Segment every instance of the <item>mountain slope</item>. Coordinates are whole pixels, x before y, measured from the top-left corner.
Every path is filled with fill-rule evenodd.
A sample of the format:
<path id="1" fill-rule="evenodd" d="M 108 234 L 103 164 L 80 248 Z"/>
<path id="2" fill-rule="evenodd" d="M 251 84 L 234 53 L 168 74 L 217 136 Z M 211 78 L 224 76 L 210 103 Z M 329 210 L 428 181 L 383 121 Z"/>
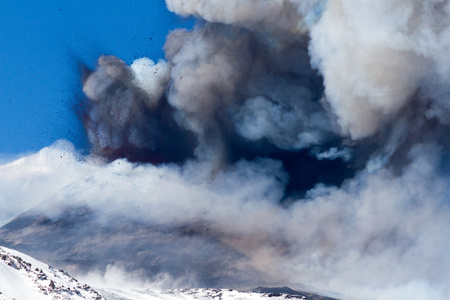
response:
<path id="1" fill-rule="evenodd" d="M 90 287 L 82 284 L 62 270 L 56 270 L 49 266 L 17 251 L 2 247 L 0 247 L 0 300 L 18 299 L 25 300 L 31 299 L 36 300 L 63 299 L 68 300 L 77 299 L 106 300 Z"/>
<path id="2" fill-rule="evenodd" d="M 94 211 L 82 206 L 73 206 L 64 210 L 59 216 L 51 218 L 32 210 L 18 216 L 0 229 L 0 244 L 28 254 L 44 262 L 74 274 L 106 269 L 108 265 L 119 265 L 127 271 L 133 272 L 137 270 L 142 273 L 150 280 L 154 280 L 160 274 L 169 274 L 174 278 L 182 278 L 188 273 L 191 280 L 197 283 L 196 287 L 219 288 L 244 288 L 268 283 L 264 281 L 263 275 L 259 274 L 248 265 L 243 269 L 236 268 L 243 255 L 220 241 L 213 230 L 208 228 L 208 224 L 196 223 L 189 225 L 160 226 L 149 223 L 141 223 L 119 218 L 106 222 L 99 222 L 99 218 Z M 233 285 L 238 281 L 242 286 Z"/>
<path id="3" fill-rule="evenodd" d="M 276 300 L 292 299 L 309 300 L 337 300 L 333 298 L 324 297 L 308 293 L 298 292 L 288 288 L 284 288 L 285 290 L 289 290 L 289 293 L 284 293 L 270 292 L 264 293 L 253 291 L 248 292 L 244 291 L 238 291 L 230 289 L 179 289 L 162 291 L 146 290 L 127 290 L 129 291 L 111 289 L 103 290 L 102 292 L 108 300 L 269 300 L 267 299 Z M 279 288 L 264 288 L 268 291 L 272 289 L 276 290 Z"/>
<path id="4" fill-rule="evenodd" d="M 64 271 L 55 269 L 25 254 L 0 246 L 0 300 L 10 300 L 14 299 L 21 300 L 75 300 L 79 299 L 98 300 L 206 300 L 216 299 L 223 300 L 229 299 L 238 300 L 259 300 L 270 299 L 274 300 L 289 299 L 316 300 L 336 300 L 311 293 L 296 291 L 287 287 L 279 288 L 271 288 L 259 287 L 250 292 L 227 289 L 215 289 L 209 288 L 161 290 L 147 289 L 140 290 L 127 288 L 125 281 L 120 288 L 109 288 L 99 289 L 103 296 L 87 285 L 79 282 Z"/>

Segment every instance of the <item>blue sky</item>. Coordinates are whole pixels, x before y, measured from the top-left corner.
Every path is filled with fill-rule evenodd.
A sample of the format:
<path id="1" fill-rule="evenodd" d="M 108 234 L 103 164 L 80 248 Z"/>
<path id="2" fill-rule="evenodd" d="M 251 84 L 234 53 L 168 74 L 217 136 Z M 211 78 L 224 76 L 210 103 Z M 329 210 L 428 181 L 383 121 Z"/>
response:
<path id="1" fill-rule="evenodd" d="M 86 143 L 82 127 L 73 108 L 81 91 L 79 64 L 81 62 L 92 68 L 100 54 L 114 54 L 129 64 L 136 58 L 146 56 L 155 60 L 164 56 L 162 49 L 166 35 L 171 29 L 191 26 L 192 21 L 183 19 L 167 11 L 164 0 L 114 1 L 92 1 L 88 0 L 72 1 L 30 1 L 18 0 L 14 1 L 0 0 L 0 153 L 11 154 L 36 151 L 62 138 L 70 140 L 79 148 L 86 148 Z"/>

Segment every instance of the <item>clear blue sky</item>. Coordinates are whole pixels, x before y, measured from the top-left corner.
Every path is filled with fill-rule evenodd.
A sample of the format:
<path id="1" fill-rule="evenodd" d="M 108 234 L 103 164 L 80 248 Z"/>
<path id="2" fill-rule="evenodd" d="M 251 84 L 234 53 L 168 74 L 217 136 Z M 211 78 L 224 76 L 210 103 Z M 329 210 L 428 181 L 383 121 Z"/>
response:
<path id="1" fill-rule="evenodd" d="M 62 138 L 70 140 L 79 148 L 85 147 L 85 139 L 82 127 L 73 109 L 81 90 L 79 66 L 80 61 L 93 68 L 100 54 L 114 54 L 129 64 L 136 58 L 146 56 L 155 59 L 164 58 L 162 48 L 167 33 L 174 28 L 192 26 L 192 20 L 185 20 L 167 11 L 164 0 L 141 0 L 137 1 L 115 0 L 108 1 L 98 0 L 61 1 L 52 0 L 34 1 L 14 0 L 0 0 L 0 153 L 9 154 L 36 151 Z"/>

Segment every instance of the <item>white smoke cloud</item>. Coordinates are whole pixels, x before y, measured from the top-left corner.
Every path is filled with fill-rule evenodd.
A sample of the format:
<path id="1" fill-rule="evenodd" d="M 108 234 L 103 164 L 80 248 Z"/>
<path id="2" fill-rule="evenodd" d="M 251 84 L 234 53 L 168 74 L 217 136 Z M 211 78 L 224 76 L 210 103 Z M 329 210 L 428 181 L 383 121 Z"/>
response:
<path id="1" fill-rule="evenodd" d="M 194 16 L 205 20 L 211 23 L 219 23 L 238 26 L 268 32 L 275 33 L 305 32 L 310 25 L 314 24 L 323 9 L 326 0 L 275 0 L 271 1 L 263 0 L 254 0 L 246 1 L 234 0 L 225 2 L 218 0 L 166 0 L 167 8 L 171 11 L 183 16 Z"/>
<path id="2" fill-rule="evenodd" d="M 141 58 L 136 60 L 131 64 L 130 68 L 134 71 L 136 84 L 143 90 L 147 93 L 150 106 L 156 102 L 164 95 L 166 87 L 170 78 L 170 74 L 171 70 L 169 64 L 163 60 L 159 60 L 156 65 L 151 59 L 147 58 Z"/>
<path id="3" fill-rule="evenodd" d="M 354 140 L 374 135 L 416 98 L 415 94 L 420 91 L 424 93 L 423 100 L 429 101 L 430 86 L 440 91 L 447 91 L 448 73 L 442 72 L 450 67 L 448 58 L 442 55 L 449 50 L 448 36 L 450 28 L 448 20 L 449 6 L 448 1 L 357 1 L 338 0 L 328 2 L 321 18 L 311 29 L 311 56 L 323 75 L 327 99 L 337 116 L 343 133 L 349 134 Z M 449 111 L 441 99 L 434 98 L 431 105 Z M 426 78 L 434 78 L 432 84 Z M 444 119 L 443 114 L 438 114 Z"/>
<path id="4" fill-rule="evenodd" d="M 73 150 L 73 145 L 66 142 L 57 142 L 54 147 L 59 151 L 53 151 L 53 149 L 45 148 L 39 152 L 2 165 L 0 168 L 0 184 L 1 188 L 0 201 L 0 205 L 2 208 L 0 212 L 0 225 L 4 224 L 18 214 L 23 212 L 51 197 L 54 193 L 67 183 L 72 181 L 70 173 L 59 174 L 58 176 L 51 176 L 58 170 L 70 165 L 78 159 L 82 159 L 80 155 L 76 154 Z M 34 195 L 29 194 L 30 189 L 36 191 Z"/>
<path id="5" fill-rule="evenodd" d="M 185 16 L 193 15 L 204 19 L 209 22 L 218 22 L 226 24 L 238 24 L 244 26 L 249 26 L 253 27 L 260 26 L 277 24 L 276 26 L 286 30 L 295 29 L 299 21 L 299 17 L 292 8 L 290 1 L 279 0 L 271 1 L 262 1 L 258 0 L 248 1 L 244 1 L 234 0 L 226 2 L 218 0 L 209 1 L 199 0 L 195 1 L 177 0 L 166 0 L 168 9 L 178 14 Z"/>
<path id="6" fill-rule="evenodd" d="M 94 271 L 83 275 L 83 282 L 88 282 L 97 289 L 102 288 L 100 289 L 118 290 L 118 292 L 127 292 L 143 290 L 157 291 L 178 288 L 189 288 L 192 284 L 192 283 L 180 281 L 167 274 L 160 274 L 156 280 L 150 281 L 145 279 L 145 275 L 138 271 L 132 272 L 128 272 L 119 266 L 109 264 L 104 272 Z M 124 283 L 126 283 L 126 289 L 123 289 Z"/>
<path id="7" fill-rule="evenodd" d="M 203 19 L 191 30 L 176 30 L 170 33 L 165 46 L 166 60 L 156 63 L 146 58 L 135 61 L 130 67 L 116 57 L 100 57 L 98 68 L 84 81 L 83 90 L 92 101 L 88 114 L 87 130 L 94 149 L 92 156 L 80 156 L 68 142 L 60 142 L 39 152 L 0 167 L 0 223 L 4 224 L 18 214 L 36 206 L 41 213 L 55 220 L 71 206 L 85 206 L 93 211 L 97 223 L 114 224 L 125 220 L 164 229 L 187 226 L 201 227 L 201 235 L 242 255 L 239 259 L 227 257 L 218 258 L 258 281 L 295 286 L 301 284 L 342 293 L 343 299 L 446 299 L 450 297 L 450 261 L 448 257 L 450 216 L 449 202 L 448 125 L 450 5 L 449 1 L 364 0 L 360 1 L 342 0 L 314 1 L 288 0 L 265 1 L 167 0 L 168 9 L 184 16 L 191 15 Z M 306 170 L 301 180 L 309 180 L 308 162 L 321 159 L 342 161 L 354 173 L 341 175 L 341 184 L 326 186 L 317 178 L 314 188 L 288 193 L 296 170 Z M 196 138 L 195 156 L 184 155 L 159 166 L 125 160 L 161 162 L 155 156 L 179 152 L 186 134 L 181 126 Z M 310 149 L 308 159 L 290 160 L 282 156 L 301 156 L 301 149 Z M 179 282 L 201 284 L 187 274 L 186 278 L 170 277 Z M 186 244 L 182 253 L 201 252 L 201 248 Z M 139 157 L 142 149 L 150 149 L 150 159 Z M 337 170 L 323 169 L 321 176 Z M 277 157 L 265 148 L 276 148 Z M 311 68 L 311 62 L 318 70 L 323 79 Z"/>
<path id="8" fill-rule="evenodd" d="M 300 104 L 299 107 L 284 107 L 278 103 L 274 103 L 263 97 L 259 96 L 246 101 L 244 106 L 237 111 L 235 115 L 235 124 L 237 132 L 242 136 L 250 140 L 256 141 L 266 137 L 274 144 L 283 149 L 297 149 L 308 148 L 312 145 L 317 145 L 322 143 L 329 137 L 326 131 L 329 127 L 326 114 L 322 111 L 314 112 L 310 112 L 308 107 L 301 106 L 302 102 L 299 101 L 294 104 Z M 303 95 L 300 91 L 296 96 L 308 98 L 308 95 Z"/>
<path id="9" fill-rule="evenodd" d="M 244 255 L 246 261 L 239 261 L 260 271 L 269 282 L 294 285 L 301 284 L 340 292 L 349 299 L 391 299 L 392 295 L 410 294 L 412 299 L 426 299 L 431 295 L 442 300 L 450 295 L 447 284 L 450 277 L 450 263 L 446 251 L 450 245 L 447 228 L 450 224 L 450 210 L 446 200 L 450 187 L 441 168 L 440 149 L 433 145 L 416 146 L 410 153 L 411 163 L 399 177 L 386 169 L 371 173 L 363 172 L 345 183 L 342 188 L 320 186 L 309 191 L 305 199 L 295 202 L 286 209 L 277 204 L 283 194 L 283 186 L 286 178 L 279 163 L 273 160 L 243 161 L 211 178 L 202 171 L 204 166 L 193 161 L 182 167 L 171 165 L 157 167 L 150 165 L 139 165 L 120 160 L 105 164 L 94 159 L 82 160 L 69 144 L 61 142 L 34 155 L 0 167 L 0 177 L 9 179 L 2 188 L 2 207 L 10 207 L 13 194 L 18 205 L 1 216 L 3 223 L 11 217 L 48 199 L 39 209 L 49 217 L 56 218 L 67 206 L 86 205 L 97 213 L 98 221 L 112 224 L 120 219 L 164 226 L 205 223 L 216 238 Z"/>
<path id="10" fill-rule="evenodd" d="M 313 152 L 316 156 L 318 160 L 326 159 L 333 160 L 340 158 L 344 160 L 345 161 L 349 161 L 351 158 L 351 151 L 348 149 L 344 149 L 340 150 L 336 147 L 332 147 L 326 151 L 318 153 L 316 152 L 318 151 L 313 151 Z"/>

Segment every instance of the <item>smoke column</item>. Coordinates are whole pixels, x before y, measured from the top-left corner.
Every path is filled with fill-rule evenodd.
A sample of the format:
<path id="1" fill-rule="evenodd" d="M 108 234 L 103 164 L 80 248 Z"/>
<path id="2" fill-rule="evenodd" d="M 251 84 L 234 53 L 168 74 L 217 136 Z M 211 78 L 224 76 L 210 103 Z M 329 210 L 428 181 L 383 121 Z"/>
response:
<path id="1" fill-rule="evenodd" d="M 230 287 L 239 280 L 289 285 L 305 284 L 313 288 L 339 292 L 342 299 L 447 299 L 450 295 L 450 205 L 449 107 L 450 83 L 450 1 L 364 0 L 273 0 L 166 0 L 168 9 L 182 16 L 193 16 L 199 20 L 192 30 L 179 29 L 168 33 L 164 59 L 155 63 L 147 58 L 136 60 L 130 67 L 114 56 L 100 56 L 97 68 L 84 80 L 83 91 L 89 100 L 84 121 L 93 152 L 84 158 L 63 142 L 0 168 L 2 203 L 8 203 L 15 192 L 14 182 L 22 178 L 21 198 L 31 199 L 22 208 L 12 206 L 1 216 L 4 220 L 47 199 L 46 215 L 56 219 L 65 203 L 85 205 L 97 213 L 97 222 L 111 223 L 121 218 L 165 229 L 193 226 L 200 237 L 221 245 L 237 254 L 219 256 L 216 263 L 240 274 L 235 283 L 227 274 L 220 275 Z M 182 247 L 185 253 L 199 253 L 211 245 L 194 238 Z M 185 284 L 199 286 L 207 284 L 200 277 L 169 274 Z M 38 189 L 39 198 L 30 197 Z M 205 250 L 205 260 L 212 255 Z M 71 176 L 62 175 L 69 169 Z"/>

